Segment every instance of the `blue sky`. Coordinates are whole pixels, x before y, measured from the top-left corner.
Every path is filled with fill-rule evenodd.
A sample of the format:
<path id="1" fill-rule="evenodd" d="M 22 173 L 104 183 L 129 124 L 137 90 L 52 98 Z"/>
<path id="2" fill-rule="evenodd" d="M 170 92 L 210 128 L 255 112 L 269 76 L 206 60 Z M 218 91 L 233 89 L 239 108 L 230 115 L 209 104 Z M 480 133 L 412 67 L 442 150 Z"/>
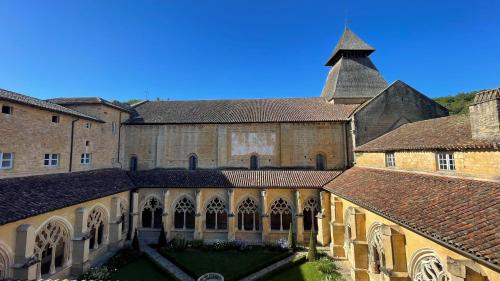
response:
<path id="1" fill-rule="evenodd" d="M 64 96 L 101 96 L 108 99 L 207 99 L 230 98 L 303 97 L 319 96 L 328 71 L 324 64 L 343 30 L 346 16 L 351 29 L 378 50 L 370 56 L 389 83 L 401 79 L 431 97 L 447 95 L 463 91 L 500 87 L 500 15 L 500 0 L 453 1 L 444 0 L 400 1 L 309 1 L 276 0 L 144 1 L 17 1 L 1 0 L 0 5 L 0 87 L 41 98 L 50 98 Z"/>

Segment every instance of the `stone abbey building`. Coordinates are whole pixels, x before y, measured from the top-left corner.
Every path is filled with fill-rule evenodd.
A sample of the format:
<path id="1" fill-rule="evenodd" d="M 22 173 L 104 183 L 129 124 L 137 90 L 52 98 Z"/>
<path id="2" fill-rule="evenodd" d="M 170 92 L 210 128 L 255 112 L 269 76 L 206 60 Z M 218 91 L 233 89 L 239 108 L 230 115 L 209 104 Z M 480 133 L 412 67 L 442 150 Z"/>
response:
<path id="1" fill-rule="evenodd" d="M 131 106 L 98 98 L 61 98 L 43 100 L 0 89 L 0 278 L 28 279 L 64 277 L 82 272 L 105 253 L 121 247 L 136 228 L 142 240 L 156 240 L 162 224 L 169 238 L 240 240 L 258 243 L 285 238 L 291 225 L 300 243 L 307 243 L 312 230 L 321 245 L 329 247 L 332 257 L 349 260 L 353 280 L 430 280 L 449 281 L 462 280 L 495 281 L 500 277 L 500 88 L 477 93 L 468 115 L 448 116 L 447 110 L 400 80 L 388 85 L 368 56 L 375 50 L 347 28 L 325 65 L 331 68 L 320 97 L 303 98 L 177 101 L 144 101 Z"/>

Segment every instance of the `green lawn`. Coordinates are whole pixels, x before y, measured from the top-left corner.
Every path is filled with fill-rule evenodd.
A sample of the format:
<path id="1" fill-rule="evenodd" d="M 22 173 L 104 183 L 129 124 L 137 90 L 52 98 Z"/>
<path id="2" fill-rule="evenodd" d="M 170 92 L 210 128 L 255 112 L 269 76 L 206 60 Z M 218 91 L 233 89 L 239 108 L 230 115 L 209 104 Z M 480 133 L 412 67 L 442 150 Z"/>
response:
<path id="1" fill-rule="evenodd" d="M 157 281 L 173 281 L 173 279 L 169 278 L 165 273 L 154 264 L 146 258 L 143 257 L 121 268 L 116 272 L 112 275 L 112 280 L 121 281 L 148 281 L 152 280 Z"/>
<path id="2" fill-rule="evenodd" d="M 176 252 L 168 252 L 162 251 L 162 254 L 187 273 L 196 278 L 208 272 L 214 272 L 222 274 L 226 281 L 237 280 L 273 263 L 278 261 L 292 254 L 288 252 L 280 252 L 257 249 L 259 250 L 241 251 L 234 250 L 218 251 L 210 251 L 188 250 Z"/>
<path id="3" fill-rule="evenodd" d="M 316 268 L 316 263 L 307 262 L 302 264 L 294 266 L 273 276 L 265 280 L 274 281 L 319 281 L 323 279 L 322 275 Z"/>

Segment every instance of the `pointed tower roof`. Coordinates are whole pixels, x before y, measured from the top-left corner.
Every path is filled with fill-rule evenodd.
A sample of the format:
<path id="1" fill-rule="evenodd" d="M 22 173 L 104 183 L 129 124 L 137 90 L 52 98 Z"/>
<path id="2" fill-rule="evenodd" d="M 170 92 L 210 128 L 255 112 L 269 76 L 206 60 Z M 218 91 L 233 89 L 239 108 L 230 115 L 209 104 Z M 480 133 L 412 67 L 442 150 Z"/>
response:
<path id="1" fill-rule="evenodd" d="M 355 53 L 359 55 L 367 56 L 376 50 L 371 46 L 369 45 L 347 27 L 346 27 L 340 39 L 327 62 L 325 66 L 332 66 L 341 58 L 343 54 Z"/>

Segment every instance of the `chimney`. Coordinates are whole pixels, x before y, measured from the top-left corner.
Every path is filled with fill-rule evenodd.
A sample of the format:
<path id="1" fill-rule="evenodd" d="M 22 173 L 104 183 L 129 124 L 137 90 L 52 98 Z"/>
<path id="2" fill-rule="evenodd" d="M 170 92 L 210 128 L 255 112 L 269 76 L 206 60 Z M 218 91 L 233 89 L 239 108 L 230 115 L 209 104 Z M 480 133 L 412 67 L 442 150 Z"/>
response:
<path id="1" fill-rule="evenodd" d="M 476 94 L 472 105 L 469 106 L 471 129 L 473 139 L 492 140 L 500 140 L 500 88 L 496 89 L 482 91 Z"/>

